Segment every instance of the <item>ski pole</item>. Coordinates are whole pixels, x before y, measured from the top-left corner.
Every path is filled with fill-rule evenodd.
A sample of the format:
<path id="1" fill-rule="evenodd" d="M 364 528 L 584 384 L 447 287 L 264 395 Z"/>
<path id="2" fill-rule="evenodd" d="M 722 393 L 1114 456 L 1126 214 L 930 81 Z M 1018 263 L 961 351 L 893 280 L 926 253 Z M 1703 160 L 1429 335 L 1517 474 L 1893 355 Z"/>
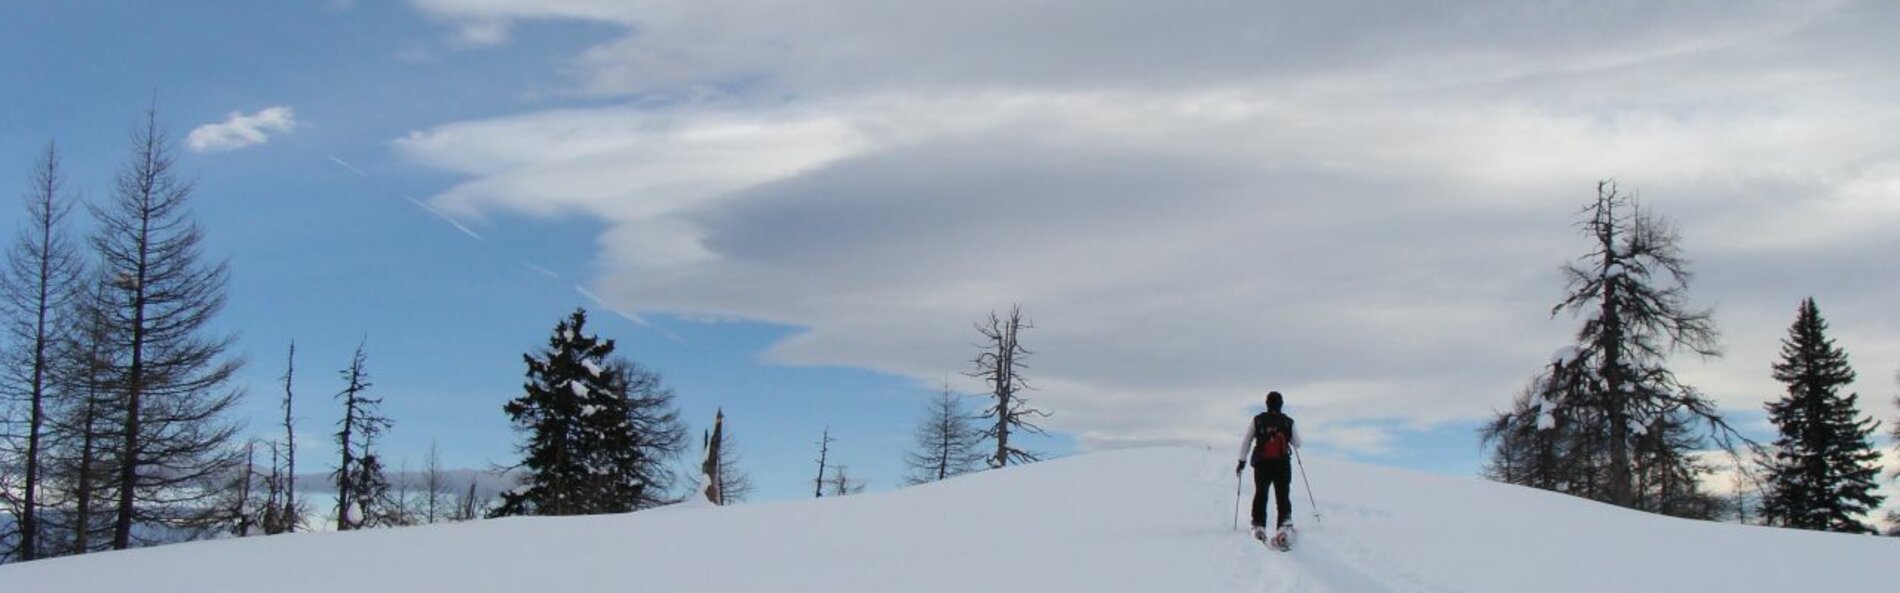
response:
<path id="1" fill-rule="evenodd" d="M 1236 502 L 1234 506 L 1234 513 L 1233 530 L 1238 531 L 1238 520 L 1240 508 L 1242 486 L 1241 477 L 1241 472 L 1236 471 Z"/>
<path id="2" fill-rule="evenodd" d="M 1310 487 L 1310 481 L 1307 477 L 1301 460 L 1298 453 L 1298 448 L 1293 449 L 1296 461 L 1301 473 L 1301 479 L 1302 483 L 1309 495 L 1309 504 L 1316 524 L 1320 523 L 1320 515 Z"/>

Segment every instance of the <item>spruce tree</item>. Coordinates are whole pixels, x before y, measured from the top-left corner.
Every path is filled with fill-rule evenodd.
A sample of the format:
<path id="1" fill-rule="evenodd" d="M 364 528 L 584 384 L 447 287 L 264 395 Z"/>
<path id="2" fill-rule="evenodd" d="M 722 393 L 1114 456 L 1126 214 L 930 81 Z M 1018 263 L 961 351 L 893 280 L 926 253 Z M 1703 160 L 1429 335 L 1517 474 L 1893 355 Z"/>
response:
<path id="1" fill-rule="evenodd" d="M 668 502 L 666 492 L 676 478 L 666 462 L 685 450 L 685 432 L 672 405 L 673 392 L 661 386 L 659 376 L 625 360 L 611 359 L 615 342 L 585 333 L 586 312 L 579 309 L 557 324 L 544 351 L 523 356 L 527 369 L 524 394 L 505 404 L 503 410 L 526 440 L 518 446 L 524 458 L 516 467 L 523 470 L 521 486 L 503 494 L 502 503 L 491 515 L 571 515 L 628 512 Z"/>
<path id="2" fill-rule="evenodd" d="M 1879 455 L 1870 438 L 1879 423 L 1861 415 L 1856 404 L 1857 394 L 1839 395 L 1839 389 L 1856 379 L 1844 350 L 1825 334 L 1829 324 L 1822 318 L 1812 297 L 1803 302 L 1788 338 L 1782 341 L 1781 360 L 1773 365 L 1773 377 L 1787 386 L 1786 396 L 1765 406 L 1779 433 L 1772 458 L 1767 463 L 1769 489 L 1761 511 L 1770 524 L 1802 529 L 1873 534 L 1874 528 L 1860 518 L 1879 505 L 1882 497 L 1875 493 Z"/>

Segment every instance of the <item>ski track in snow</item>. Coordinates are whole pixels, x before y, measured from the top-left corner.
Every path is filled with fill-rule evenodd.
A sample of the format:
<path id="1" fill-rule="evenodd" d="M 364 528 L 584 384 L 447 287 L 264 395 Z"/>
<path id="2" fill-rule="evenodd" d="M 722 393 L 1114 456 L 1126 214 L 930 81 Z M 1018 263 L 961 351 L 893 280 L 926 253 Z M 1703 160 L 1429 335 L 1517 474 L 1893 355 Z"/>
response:
<path id="1" fill-rule="evenodd" d="M 1294 504 L 1294 521 L 1298 531 L 1291 551 L 1279 552 L 1252 538 L 1245 528 L 1249 513 L 1246 507 L 1253 494 L 1251 475 L 1242 475 L 1239 499 L 1241 529 L 1231 534 L 1240 541 L 1231 546 L 1227 568 L 1230 574 L 1228 591 L 1274 593 L 1446 593 L 1457 589 L 1434 586 L 1384 561 L 1368 546 L 1353 542 L 1350 537 L 1336 536 L 1326 529 L 1325 518 L 1337 516 L 1334 521 L 1377 521 L 1390 515 L 1381 511 L 1362 508 L 1321 506 L 1321 520 L 1315 521 L 1312 511 L 1299 501 Z M 1221 460 L 1207 464 L 1209 470 L 1231 474 L 1231 463 Z M 1212 499 L 1221 494 L 1211 493 L 1201 498 Z M 1274 512 L 1269 501 L 1269 517 Z M 1201 480 L 1205 485 L 1216 480 Z"/>
<path id="2" fill-rule="evenodd" d="M 1900 540 L 1675 520 L 1522 488 L 1325 459 L 1308 464 L 1322 520 L 1314 521 L 1303 484 L 1295 483 L 1294 519 L 1300 531 L 1290 552 L 1271 551 L 1234 526 L 1237 504 L 1251 499 L 1251 479 L 1236 481 L 1229 452 L 1166 449 L 1109 452 L 991 471 L 897 491 L 821 499 L 718 507 L 684 505 L 623 515 L 508 519 L 407 528 L 222 540 L 0 566 L 0 592 L 290 593 L 714 591 L 962 593 L 972 591 L 1059 593 L 1373 593 L 1681 591 L 1763 592 L 1880 590 L 1876 571 L 1900 554 Z"/>

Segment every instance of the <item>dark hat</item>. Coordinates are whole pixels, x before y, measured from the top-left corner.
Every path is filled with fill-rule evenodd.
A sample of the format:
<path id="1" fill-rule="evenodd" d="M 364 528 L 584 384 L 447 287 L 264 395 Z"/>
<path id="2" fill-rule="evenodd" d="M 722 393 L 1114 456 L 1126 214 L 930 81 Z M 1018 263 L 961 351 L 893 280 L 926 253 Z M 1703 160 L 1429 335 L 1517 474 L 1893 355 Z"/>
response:
<path id="1" fill-rule="evenodd" d="M 1284 405 L 1284 397 L 1279 391 L 1270 391 L 1266 399 L 1266 403 L 1269 411 L 1279 412 Z"/>

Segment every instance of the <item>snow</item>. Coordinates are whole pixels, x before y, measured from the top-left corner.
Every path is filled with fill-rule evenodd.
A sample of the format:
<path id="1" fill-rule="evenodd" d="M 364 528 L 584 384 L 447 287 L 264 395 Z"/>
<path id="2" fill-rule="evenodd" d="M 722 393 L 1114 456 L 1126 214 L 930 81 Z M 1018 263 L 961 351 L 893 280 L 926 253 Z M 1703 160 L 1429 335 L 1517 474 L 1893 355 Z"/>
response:
<path id="1" fill-rule="evenodd" d="M 1555 366 L 1564 366 L 1579 358 L 1581 351 L 1576 345 L 1561 347 L 1553 353 L 1551 359 L 1551 364 Z"/>
<path id="2" fill-rule="evenodd" d="M 1547 398 L 1542 392 L 1532 394 L 1530 403 L 1537 412 L 1537 430 L 1550 430 L 1556 427 L 1555 411 L 1558 406 Z"/>
<path id="3" fill-rule="evenodd" d="M 592 376 L 597 377 L 603 376 L 603 369 L 591 359 L 582 359 L 581 364 Z"/>
<path id="4" fill-rule="evenodd" d="M 582 417 L 590 417 L 600 410 L 600 406 L 592 405 L 590 404 L 582 406 L 579 412 Z"/>
<path id="5" fill-rule="evenodd" d="M 686 505 L 613 516 L 502 519 L 422 527 L 292 535 L 213 541 L 0 566 L 0 591 L 299 593 L 627 591 L 917 592 L 1030 591 L 1054 593 L 1459 591 L 1466 592 L 1764 591 L 1879 591 L 1882 570 L 1900 555 L 1900 539 L 1805 532 L 1664 518 L 1526 488 L 1365 465 L 1308 454 L 1303 461 L 1322 520 L 1313 519 L 1302 484 L 1295 484 L 1299 546 L 1287 553 L 1270 552 L 1234 527 L 1236 481 L 1231 451 L 1186 449 L 1124 450 L 978 473 L 934 484 L 865 495 L 726 507 Z"/>
<path id="6" fill-rule="evenodd" d="M 574 395 L 581 398 L 586 398 L 590 396 L 591 392 L 590 388 L 583 383 L 570 381 L 569 386 Z"/>

